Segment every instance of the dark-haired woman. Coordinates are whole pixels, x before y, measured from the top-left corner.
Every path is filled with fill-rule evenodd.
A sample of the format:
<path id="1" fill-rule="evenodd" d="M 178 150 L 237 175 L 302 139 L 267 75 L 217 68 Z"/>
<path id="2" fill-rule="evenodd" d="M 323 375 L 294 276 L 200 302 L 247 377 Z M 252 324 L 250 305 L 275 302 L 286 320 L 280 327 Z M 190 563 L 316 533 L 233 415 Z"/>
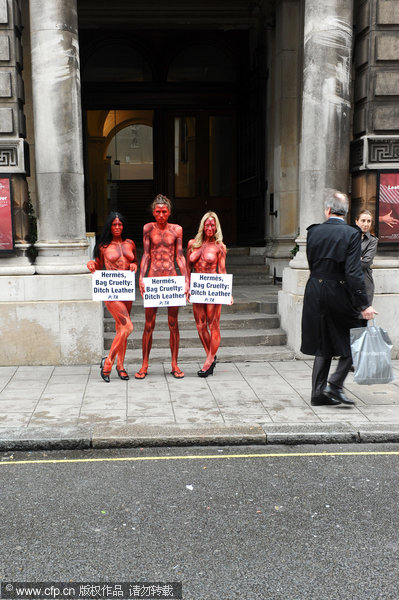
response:
<path id="1" fill-rule="evenodd" d="M 125 218 L 119 212 L 111 212 L 108 217 L 98 241 L 94 249 L 94 259 L 87 263 L 88 269 L 93 273 L 97 270 L 129 270 L 133 272 L 137 272 L 137 258 L 136 247 L 133 241 L 127 238 Z M 102 379 L 109 384 L 111 371 L 116 357 L 117 359 L 116 369 L 120 379 L 128 381 L 129 377 L 124 367 L 124 361 L 127 344 L 127 339 L 133 330 L 133 325 L 130 318 L 130 313 L 133 301 L 105 301 L 105 305 L 115 320 L 116 328 L 116 334 L 107 357 L 101 358 L 100 371 Z"/>

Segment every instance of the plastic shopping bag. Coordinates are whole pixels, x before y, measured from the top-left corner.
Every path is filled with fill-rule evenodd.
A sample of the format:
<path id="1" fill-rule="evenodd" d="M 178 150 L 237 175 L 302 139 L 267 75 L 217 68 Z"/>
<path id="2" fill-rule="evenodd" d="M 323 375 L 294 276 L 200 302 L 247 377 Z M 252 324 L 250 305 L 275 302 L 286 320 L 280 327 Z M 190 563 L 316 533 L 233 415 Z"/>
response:
<path id="1" fill-rule="evenodd" d="M 392 344 L 388 334 L 385 330 L 375 325 L 373 320 L 369 320 L 367 327 L 362 327 L 350 329 L 350 340 L 353 363 L 355 371 L 354 376 L 354 381 L 358 384 L 365 385 L 389 383 L 394 379 L 391 362 L 391 354 Z"/>

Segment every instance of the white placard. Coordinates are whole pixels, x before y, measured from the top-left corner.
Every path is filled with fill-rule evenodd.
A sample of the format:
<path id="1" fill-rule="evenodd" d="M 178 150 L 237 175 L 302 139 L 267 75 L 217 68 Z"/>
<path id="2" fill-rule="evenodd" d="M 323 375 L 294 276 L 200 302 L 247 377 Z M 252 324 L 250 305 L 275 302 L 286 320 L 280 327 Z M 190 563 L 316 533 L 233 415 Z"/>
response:
<path id="1" fill-rule="evenodd" d="M 154 307 L 183 306 L 186 304 L 185 287 L 185 276 L 168 276 L 166 277 L 144 277 L 143 280 L 145 288 L 145 292 L 143 298 L 143 303 L 145 308 Z"/>
<path id="2" fill-rule="evenodd" d="M 109 270 L 105 270 L 103 271 L 95 271 L 92 276 L 92 299 L 100 301 L 115 301 L 120 300 L 135 301 L 135 273 L 131 271 Z"/>
<path id="3" fill-rule="evenodd" d="M 190 303 L 229 304 L 230 304 L 232 295 L 232 274 L 195 273 L 191 273 L 190 284 Z"/>

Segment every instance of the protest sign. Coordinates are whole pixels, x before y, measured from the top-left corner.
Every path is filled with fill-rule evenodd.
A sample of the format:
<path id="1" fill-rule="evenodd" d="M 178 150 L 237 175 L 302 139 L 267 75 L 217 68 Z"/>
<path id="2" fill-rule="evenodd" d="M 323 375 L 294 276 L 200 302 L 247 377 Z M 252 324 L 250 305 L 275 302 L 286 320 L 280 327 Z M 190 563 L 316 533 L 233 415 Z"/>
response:
<path id="1" fill-rule="evenodd" d="M 200 273 L 191 273 L 190 286 L 190 303 L 229 304 L 230 304 L 232 296 L 232 274 Z"/>
<path id="2" fill-rule="evenodd" d="M 145 288 L 145 292 L 143 298 L 144 307 L 147 308 L 151 307 L 174 306 L 183 306 L 186 304 L 185 287 L 185 276 L 169 276 L 167 277 L 147 277 L 143 278 Z"/>
<path id="3" fill-rule="evenodd" d="M 113 301 L 122 300 L 135 301 L 135 273 L 131 271 L 109 270 L 103 271 L 95 271 L 92 276 L 92 300 Z"/>

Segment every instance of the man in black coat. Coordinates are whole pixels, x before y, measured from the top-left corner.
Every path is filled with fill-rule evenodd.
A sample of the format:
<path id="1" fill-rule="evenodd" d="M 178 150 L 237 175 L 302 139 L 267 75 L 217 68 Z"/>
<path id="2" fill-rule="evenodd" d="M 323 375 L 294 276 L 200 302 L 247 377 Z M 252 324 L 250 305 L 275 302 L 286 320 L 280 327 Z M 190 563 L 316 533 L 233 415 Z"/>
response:
<path id="1" fill-rule="evenodd" d="M 307 255 L 310 271 L 310 276 L 305 289 L 302 319 L 302 339 L 301 352 L 315 356 L 312 375 L 312 386 L 311 405 L 322 405 L 355 404 L 344 394 L 343 384 L 352 364 L 350 344 L 350 328 L 363 326 L 362 319 L 372 319 L 377 313 L 367 300 L 364 279 L 360 262 L 361 250 L 361 237 L 359 229 L 347 225 L 344 220 L 350 204 L 346 195 L 335 190 L 326 190 L 324 195 L 325 223 L 312 225 L 308 228 L 307 243 Z M 336 371 L 328 378 L 331 360 L 335 355 L 340 357 Z"/>

